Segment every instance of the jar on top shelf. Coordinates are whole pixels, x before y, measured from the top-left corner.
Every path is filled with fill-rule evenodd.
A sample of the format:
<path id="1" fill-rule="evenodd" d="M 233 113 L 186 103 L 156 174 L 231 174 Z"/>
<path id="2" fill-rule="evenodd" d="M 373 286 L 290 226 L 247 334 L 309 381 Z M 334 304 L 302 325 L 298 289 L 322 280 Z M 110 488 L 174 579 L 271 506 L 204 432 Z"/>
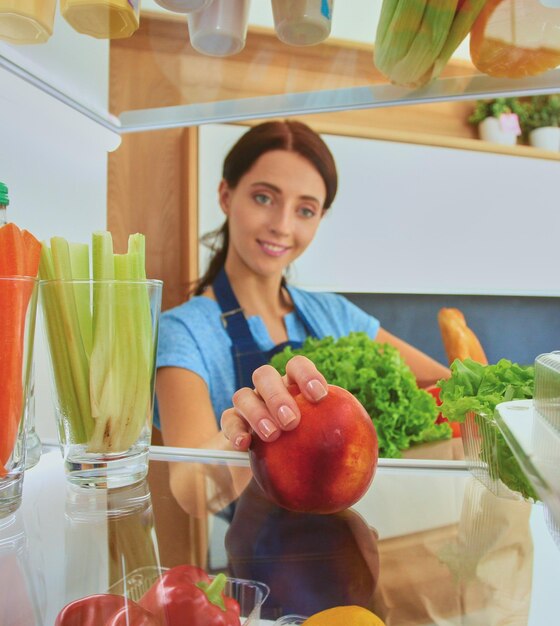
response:
<path id="1" fill-rule="evenodd" d="M 60 0 L 60 10 L 62 15 L 71 26 L 78 32 L 100 39 L 116 39 L 129 37 L 138 29 L 140 17 L 140 0 Z"/>
<path id="2" fill-rule="evenodd" d="M 54 21 L 56 0 L 0 0 L 0 39 L 12 44 L 38 44 L 46 42 L 52 36 Z"/>
<path id="3" fill-rule="evenodd" d="M 330 34 L 334 0 L 272 0 L 273 15 L 276 34 L 281 41 L 288 44 L 298 46 L 306 46 L 315 45 L 327 39 Z"/>

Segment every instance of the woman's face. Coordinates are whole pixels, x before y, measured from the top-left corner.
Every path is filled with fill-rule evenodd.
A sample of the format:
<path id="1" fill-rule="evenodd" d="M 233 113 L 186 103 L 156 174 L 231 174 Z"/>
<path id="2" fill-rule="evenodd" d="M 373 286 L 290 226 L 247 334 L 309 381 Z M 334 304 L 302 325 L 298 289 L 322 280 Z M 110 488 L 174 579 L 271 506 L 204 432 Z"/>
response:
<path id="1" fill-rule="evenodd" d="M 240 180 L 235 189 L 230 189 L 226 182 L 222 181 L 219 192 L 222 210 L 228 216 L 230 241 L 227 263 L 241 263 L 257 274 L 267 276 L 279 273 L 304 252 L 313 239 L 320 222 L 326 197 L 326 187 L 318 171 L 305 159 L 298 154 L 281 149 L 264 153 Z"/>

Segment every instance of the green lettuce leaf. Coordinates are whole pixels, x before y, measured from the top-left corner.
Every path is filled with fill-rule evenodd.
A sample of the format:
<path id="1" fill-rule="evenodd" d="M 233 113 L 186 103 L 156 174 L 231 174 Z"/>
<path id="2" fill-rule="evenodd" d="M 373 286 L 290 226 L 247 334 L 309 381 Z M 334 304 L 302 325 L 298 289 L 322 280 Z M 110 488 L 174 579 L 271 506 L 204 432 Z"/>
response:
<path id="1" fill-rule="evenodd" d="M 434 398 L 427 392 L 418 388 L 414 374 L 405 363 L 397 349 L 390 345 L 372 341 L 366 333 L 352 333 L 337 340 L 330 336 L 322 339 L 307 338 L 301 349 L 295 350 L 289 347 L 272 358 L 271 363 L 281 374 L 285 374 L 286 364 L 294 356 L 300 354 L 310 359 L 330 383 L 345 388 L 357 397 L 372 419 L 377 431 L 380 456 L 395 458 L 401 457 L 401 452 L 418 443 L 447 439 L 451 437 L 451 429 L 447 423 L 435 424 L 438 411 Z"/>
<path id="2" fill-rule="evenodd" d="M 467 414 L 472 412 L 476 415 L 475 420 L 487 436 L 482 439 L 480 458 L 487 463 L 492 478 L 498 478 L 512 490 L 520 493 L 526 498 L 538 499 L 536 494 L 498 428 L 493 419 L 496 406 L 502 402 L 520 399 L 532 399 L 534 390 L 534 368 L 530 366 L 522 366 L 503 358 L 494 365 L 482 365 L 469 359 L 463 361 L 455 360 L 451 365 L 451 378 L 437 382 L 440 389 L 441 413 L 451 421 L 463 422 Z"/>

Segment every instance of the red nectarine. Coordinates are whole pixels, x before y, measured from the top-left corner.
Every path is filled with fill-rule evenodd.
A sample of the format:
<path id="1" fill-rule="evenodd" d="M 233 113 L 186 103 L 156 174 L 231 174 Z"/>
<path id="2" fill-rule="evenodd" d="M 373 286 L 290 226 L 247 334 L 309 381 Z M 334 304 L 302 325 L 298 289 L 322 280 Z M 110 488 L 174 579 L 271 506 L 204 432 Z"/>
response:
<path id="1" fill-rule="evenodd" d="M 301 423 L 293 430 L 283 432 L 276 441 L 266 442 L 255 436 L 249 451 L 250 463 L 256 482 L 270 499 L 277 504 L 292 511 L 314 513 L 334 513 L 348 508 L 361 498 L 372 482 L 378 459 L 378 446 L 377 435 L 371 419 L 362 405 L 351 393 L 337 386 L 329 385 L 329 394 L 316 404 L 307 401 L 297 388 L 292 391 L 301 413 Z"/>

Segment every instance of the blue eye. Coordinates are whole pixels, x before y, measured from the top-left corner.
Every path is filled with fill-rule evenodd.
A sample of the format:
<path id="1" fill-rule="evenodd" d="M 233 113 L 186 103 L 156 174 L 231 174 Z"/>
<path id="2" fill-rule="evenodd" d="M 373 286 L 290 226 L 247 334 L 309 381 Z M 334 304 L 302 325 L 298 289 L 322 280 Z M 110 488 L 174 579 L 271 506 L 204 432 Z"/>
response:
<path id="1" fill-rule="evenodd" d="M 272 202 L 272 198 L 268 195 L 263 193 L 258 193 L 254 195 L 254 199 L 258 204 L 267 205 L 271 203 Z"/>
<path id="2" fill-rule="evenodd" d="M 315 216 L 315 211 L 312 209 L 308 207 L 302 207 L 298 210 L 302 216 L 306 218 L 311 218 Z"/>

